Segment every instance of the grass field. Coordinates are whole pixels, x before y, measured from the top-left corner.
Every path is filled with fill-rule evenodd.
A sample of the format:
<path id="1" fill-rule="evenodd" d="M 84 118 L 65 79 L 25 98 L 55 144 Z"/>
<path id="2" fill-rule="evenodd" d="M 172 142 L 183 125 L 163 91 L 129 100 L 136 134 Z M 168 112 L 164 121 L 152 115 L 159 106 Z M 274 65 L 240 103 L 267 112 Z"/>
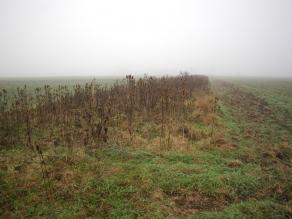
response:
<path id="1" fill-rule="evenodd" d="M 94 79 L 94 81 L 98 81 L 98 83 L 109 86 L 113 84 L 117 81 L 121 81 L 122 78 L 116 77 L 99 77 L 97 78 L 91 77 L 46 77 L 48 78 L 43 77 L 41 78 L 0 78 L 0 88 L 3 89 L 7 90 L 8 94 L 9 94 L 9 98 L 13 98 L 16 93 L 17 93 L 17 88 L 23 88 L 24 86 L 28 86 L 27 87 L 32 94 L 34 90 L 34 89 L 48 85 L 53 88 L 57 88 L 59 85 L 66 86 L 70 89 L 72 89 L 74 85 L 78 84 L 83 85 L 87 84 L 85 83 L 91 83 Z"/>
<path id="2" fill-rule="evenodd" d="M 195 132 L 208 137 L 194 138 L 176 138 L 171 148 L 161 148 L 156 143 L 148 144 L 136 137 L 131 143 L 119 144 L 112 144 L 101 147 L 89 148 L 80 147 L 68 148 L 61 145 L 47 148 L 44 152 L 47 170 L 51 175 L 44 181 L 40 176 L 42 171 L 39 158 L 21 145 L 0 149 L 0 214 L 4 218 L 292 218 L 292 129 L 292 80 L 224 80 L 214 79 L 211 84 L 213 92 L 219 99 L 216 112 L 216 126 L 211 138 L 209 135 L 214 127 L 192 117 L 201 113 L 200 108 L 193 108 L 189 125 Z M 14 90 L 15 82 L 2 82 L 0 82 L 1 89 L 6 86 Z M 24 82 L 16 82 L 18 86 Z M 57 84 L 63 82 L 53 81 Z"/>

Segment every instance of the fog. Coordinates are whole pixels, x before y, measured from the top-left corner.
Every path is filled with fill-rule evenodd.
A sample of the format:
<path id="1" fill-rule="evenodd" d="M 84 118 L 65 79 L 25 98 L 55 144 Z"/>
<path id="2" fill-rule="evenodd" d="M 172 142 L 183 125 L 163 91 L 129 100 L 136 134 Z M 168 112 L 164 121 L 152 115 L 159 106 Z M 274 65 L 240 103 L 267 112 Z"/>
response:
<path id="1" fill-rule="evenodd" d="M 0 0 L 0 77 L 86 76 L 120 76 L 127 73 L 144 74 L 176 74 L 180 71 L 185 71 L 216 76 L 225 76 L 288 77 L 292 76 L 292 0 L 134 0 L 106 0 L 102 1 L 92 0 Z"/>

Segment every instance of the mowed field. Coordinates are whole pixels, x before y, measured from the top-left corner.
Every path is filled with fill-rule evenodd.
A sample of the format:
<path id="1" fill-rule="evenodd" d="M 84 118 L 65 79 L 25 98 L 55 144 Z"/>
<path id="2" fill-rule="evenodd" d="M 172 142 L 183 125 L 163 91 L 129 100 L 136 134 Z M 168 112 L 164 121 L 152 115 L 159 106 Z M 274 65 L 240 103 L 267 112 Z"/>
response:
<path id="1" fill-rule="evenodd" d="M 109 143 L 96 147 L 66 147 L 62 144 L 50 145 L 44 148 L 41 159 L 24 145 L 2 145 L 0 152 L 0 215 L 4 218 L 203 218 L 292 218 L 292 212 L 292 102 L 292 80 L 242 79 L 211 79 L 211 93 L 195 94 L 191 101 L 191 109 L 183 127 L 174 122 L 172 123 L 179 129 L 172 132 L 179 132 L 182 127 L 183 135 L 173 133 L 171 146 L 162 147 L 156 134 L 160 132 L 160 126 L 146 121 L 134 130 L 133 139 L 119 144 Z M 212 99 L 216 100 L 214 113 L 206 113 L 213 104 Z M 142 138 L 144 135 L 153 136 L 153 140 L 149 141 Z M 48 176 L 42 178 L 43 166 Z M 1 87 L 6 89 L 7 83 L 0 82 Z M 9 89 L 17 90 L 10 82 Z M 18 82 L 18 86 L 24 82 Z M 45 162 L 45 166 L 39 164 Z"/>

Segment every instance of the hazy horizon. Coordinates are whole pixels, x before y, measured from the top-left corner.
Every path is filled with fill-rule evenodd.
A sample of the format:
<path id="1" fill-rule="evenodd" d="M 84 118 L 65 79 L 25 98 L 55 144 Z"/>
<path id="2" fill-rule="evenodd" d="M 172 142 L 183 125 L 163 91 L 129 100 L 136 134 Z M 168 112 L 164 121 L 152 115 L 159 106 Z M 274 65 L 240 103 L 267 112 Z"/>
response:
<path id="1" fill-rule="evenodd" d="M 139 1 L 131 0 L 120 1 L 110 0 L 106 1 L 56 0 L 49 1 L 39 0 L 0 0 L 0 78 L 63 77 L 122 77 L 126 74 L 142 75 L 146 73 L 150 75 L 177 75 L 181 71 L 212 76 L 288 78 L 292 77 L 292 1 L 288 0 L 187 0 L 183 1 L 175 0 L 143 0 Z"/>
<path id="2" fill-rule="evenodd" d="M 28 76 L 1 76 L 0 74 L 0 80 L 54 80 L 58 80 L 79 79 L 77 78 L 84 79 L 125 79 L 127 74 L 131 74 L 135 77 L 138 78 L 146 76 L 144 75 L 157 77 L 170 76 L 177 76 L 181 73 L 179 72 L 170 74 L 168 73 L 147 73 L 143 74 L 137 73 L 130 73 L 124 72 L 126 73 L 117 74 L 101 75 L 88 75 L 84 74 L 80 75 L 60 75 L 62 74 L 56 75 L 43 75 L 37 76 L 39 75 L 32 76 L 26 75 Z M 284 76 L 286 75 L 279 75 L 281 76 L 273 75 L 267 75 L 269 76 L 263 75 L 223 75 L 225 74 L 216 75 L 200 73 L 192 72 L 186 72 L 192 75 L 202 75 L 207 76 L 211 78 L 222 79 L 253 79 L 255 80 L 260 79 L 267 79 L 267 80 L 271 79 L 286 80 L 284 79 L 292 80 L 292 75 Z"/>

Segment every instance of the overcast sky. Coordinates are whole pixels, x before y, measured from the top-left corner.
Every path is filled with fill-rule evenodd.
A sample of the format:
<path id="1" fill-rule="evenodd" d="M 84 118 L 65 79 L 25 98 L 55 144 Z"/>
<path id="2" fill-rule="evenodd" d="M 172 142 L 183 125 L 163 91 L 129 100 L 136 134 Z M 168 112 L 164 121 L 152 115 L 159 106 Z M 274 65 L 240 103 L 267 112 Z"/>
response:
<path id="1" fill-rule="evenodd" d="M 121 0 L 0 0 L 0 76 L 6 77 L 88 75 L 123 75 L 127 73 L 174 74 L 183 71 L 213 75 L 246 76 L 292 76 L 292 0 Z"/>

